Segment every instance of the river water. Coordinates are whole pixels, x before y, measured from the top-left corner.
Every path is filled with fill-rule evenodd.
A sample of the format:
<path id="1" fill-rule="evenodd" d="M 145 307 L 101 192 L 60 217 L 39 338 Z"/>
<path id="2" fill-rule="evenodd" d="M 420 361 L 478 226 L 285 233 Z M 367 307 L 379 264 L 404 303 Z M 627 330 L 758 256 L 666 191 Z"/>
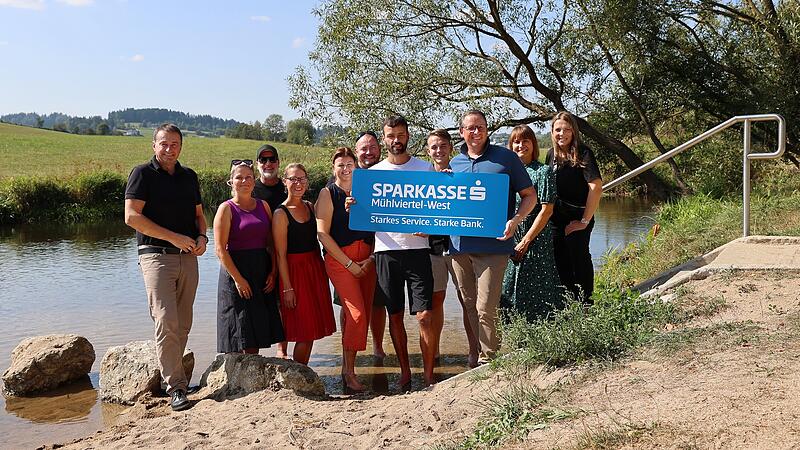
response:
<path id="1" fill-rule="evenodd" d="M 136 244 L 133 232 L 119 221 L 87 225 L 24 226 L 0 228 L 0 316 L 4 320 L 0 330 L 0 371 L 9 367 L 11 350 L 25 337 L 59 333 L 74 333 L 84 336 L 93 344 L 97 357 L 88 381 L 31 399 L 0 398 L 0 448 L 33 447 L 52 442 L 62 442 L 85 435 L 112 424 L 123 408 L 99 402 L 97 391 L 100 361 L 109 347 L 152 338 L 152 323 L 148 313 L 142 280 L 136 265 Z M 597 214 L 591 244 L 592 254 L 598 267 L 606 251 L 637 239 L 653 225 L 652 206 L 643 200 L 604 198 Z M 195 352 L 196 364 L 192 379 L 195 384 L 215 356 L 217 259 L 211 250 L 199 259 L 200 279 L 194 309 L 194 323 L 188 345 Z M 461 310 L 451 283 L 448 288 L 445 306 L 446 319 L 441 341 L 441 357 L 436 372 L 440 380 L 466 370 L 466 341 L 463 330 Z M 381 363 L 372 357 L 371 341 L 357 362 L 362 381 L 375 393 L 395 393 L 399 373 L 387 329 L 383 345 L 389 356 Z M 321 376 L 329 393 L 342 393 L 340 373 L 341 337 L 338 333 L 316 342 L 310 364 Z M 421 385 L 421 361 L 414 318 L 406 319 L 415 389 Z M 261 355 L 274 356 L 274 349 L 266 349 Z"/>

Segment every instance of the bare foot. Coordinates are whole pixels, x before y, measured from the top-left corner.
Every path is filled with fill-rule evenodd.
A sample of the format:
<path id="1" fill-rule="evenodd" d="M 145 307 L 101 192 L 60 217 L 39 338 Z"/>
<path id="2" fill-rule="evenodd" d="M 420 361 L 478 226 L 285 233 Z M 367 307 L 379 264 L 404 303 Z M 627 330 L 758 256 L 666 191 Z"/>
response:
<path id="1" fill-rule="evenodd" d="M 382 359 L 386 357 L 386 354 L 383 348 L 375 348 L 373 355 L 375 358 L 379 358 Z"/>
<path id="2" fill-rule="evenodd" d="M 437 383 L 434 375 L 429 376 L 431 377 L 425 376 L 424 375 L 424 380 L 425 386 L 431 386 Z"/>
<path id="3" fill-rule="evenodd" d="M 411 373 L 409 372 L 407 373 L 401 373 L 401 375 L 398 383 L 400 387 L 402 390 L 406 390 L 410 388 L 411 380 Z"/>
<path id="4" fill-rule="evenodd" d="M 287 354 L 279 350 L 276 354 L 276 358 L 287 359 L 291 359 Z"/>
<path id="5" fill-rule="evenodd" d="M 478 367 L 479 363 L 478 362 L 478 355 L 476 354 L 470 354 L 468 357 L 468 364 L 470 368 L 473 368 Z"/>
<path id="6" fill-rule="evenodd" d="M 347 388 L 352 391 L 358 392 L 362 392 L 367 388 L 360 383 L 356 374 L 352 373 L 350 374 L 344 374 L 343 379 Z"/>

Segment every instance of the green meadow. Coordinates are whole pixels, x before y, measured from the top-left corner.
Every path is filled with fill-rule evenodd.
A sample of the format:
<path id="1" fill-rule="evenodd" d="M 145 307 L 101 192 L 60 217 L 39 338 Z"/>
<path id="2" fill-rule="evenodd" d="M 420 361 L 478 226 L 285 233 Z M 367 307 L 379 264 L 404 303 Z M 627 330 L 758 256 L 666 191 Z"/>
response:
<path id="1" fill-rule="evenodd" d="M 65 179 L 89 172 L 106 171 L 127 175 L 133 166 L 145 162 L 152 157 L 151 137 L 99 136 L 77 135 L 42 129 L 0 123 L 0 155 L 2 159 L 0 166 L 0 179 L 23 176 L 50 177 Z M 231 159 L 253 159 L 257 148 L 265 142 L 249 140 L 220 138 L 204 138 L 189 135 L 185 138 L 180 162 L 196 170 L 212 170 L 227 169 Z M 301 162 L 309 166 L 326 166 L 331 153 L 331 149 L 270 142 L 279 150 L 282 166 L 292 162 Z"/>
<path id="2" fill-rule="evenodd" d="M 96 136 L 78 135 L 0 123 L 0 224 L 26 223 L 44 221 L 81 222 L 119 218 L 122 214 L 125 182 L 128 174 L 134 166 L 148 161 L 153 155 L 150 137 Z M 230 159 L 254 159 L 256 150 L 264 143 L 260 141 L 220 138 L 203 138 L 189 135 L 185 137 L 180 162 L 197 171 L 205 207 L 212 210 L 231 195 L 226 183 Z M 301 162 L 308 168 L 310 180 L 308 196 L 313 199 L 329 177 L 331 149 L 280 143 L 272 143 L 279 151 L 282 166 L 294 162 Z"/>

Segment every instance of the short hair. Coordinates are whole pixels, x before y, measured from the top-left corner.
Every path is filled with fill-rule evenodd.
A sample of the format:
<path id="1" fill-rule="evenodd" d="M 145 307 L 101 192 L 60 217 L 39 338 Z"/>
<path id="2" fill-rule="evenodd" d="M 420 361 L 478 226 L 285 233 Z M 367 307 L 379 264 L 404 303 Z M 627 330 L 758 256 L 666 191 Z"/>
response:
<path id="1" fill-rule="evenodd" d="M 463 128 L 463 123 L 465 118 L 472 115 L 476 115 L 481 117 L 488 126 L 488 121 L 483 111 L 475 109 L 471 109 L 471 110 L 466 111 L 461 117 L 459 124 L 460 127 Z"/>
<path id="2" fill-rule="evenodd" d="M 527 125 L 516 125 L 512 130 L 509 137 L 508 143 L 508 147 L 511 148 L 514 141 L 530 140 L 533 145 L 533 160 L 538 160 L 539 156 L 539 148 L 536 136 L 532 129 Z"/>
<path id="3" fill-rule="evenodd" d="M 451 143 L 452 139 L 452 138 L 448 131 L 440 128 L 441 129 L 436 129 L 430 132 L 427 137 L 426 140 L 434 136 L 442 139 L 448 141 L 446 142 Z"/>
<path id="4" fill-rule="evenodd" d="M 331 158 L 331 163 L 334 164 L 337 159 L 345 157 L 349 157 L 353 159 L 354 163 L 357 159 L 353 151 L 348 147 L 338 147 L 334 152 Z"/>
<path id="5" fill-rule="evenodd" d="M 176 133 L 179 135 L 181 144 L 182 144 L 183 135 L 181 131 L 175 124 L 169 123 L 163 123 L 154 130 L 153 135 L 153 142 L 155 142 L 158 134 L 161 130 L 167 133 Z"/>
<path id="6" fill-rule="evenodd" d="M 388 116 L 383 122 L 383 127 L 388 127 L 392 128 L 400 126 L 404 126 L 408 131 L 408 125 L 407 121 L 403 116 L 399 115 L 394 115 L 392 116 Z"/>
<path id="7" fill-rule="evenodd" d="M 289 170 L 292 169 L 299 169 L 303 171 L 306 176 L 308 176 L 308 172 L 304 165 L 301 163 L 292 163 L 288 165 L 287 165 L 284 170 L 284 179 L 287 175 Z"/>
<path id="8" fill-rule="evenodd" d="M 370 136 L 374 138 L 377 142 L 380 142 L 380 140 L 375 132 L 370 130 L 366 130 L 358 134 L 354 142 L 356 143 L 365 136 Z"/>
<path id="9" fill-rule="evenodd" d="M 576 117 L 572 114 L 566 111 L 561 111 L 554 115 L 551 121 L 551 139 L 556 162 L 567 161 L 576 166 L 582 166 L 581 157 L 579 153 L 579 147 L 581 143 L 580 134 Z M 555 137 L 552 132 L 554 124 L 559 120 L 563 120 L 569 123 L 572 128 L 573 138 L 569 149 L 560 149 L 557 144 Z"/>

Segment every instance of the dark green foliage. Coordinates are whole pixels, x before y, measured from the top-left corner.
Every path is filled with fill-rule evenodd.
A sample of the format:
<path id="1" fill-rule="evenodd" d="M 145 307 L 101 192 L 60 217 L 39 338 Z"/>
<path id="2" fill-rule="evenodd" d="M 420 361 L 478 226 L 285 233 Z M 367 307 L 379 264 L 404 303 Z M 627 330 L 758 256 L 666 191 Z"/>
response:
<path id="1" fill-rule="evenodd" d="M 635 346 L 648 340 L 664 324 L 673 320 L 675 313 L 674 306 L 649 299 L 642 298 L 633 291 L 620 292 L 614 289 L 595 291 L 595 304 L 588 306 L 571 300 L 564 309 L 558 312 L 549 320 L 540 320 L 530 324 L 520 317 L 514 317 L 502 327 L 504 345 L 512 352 L 516 351 L 512 361 L 517 364 L 532 365 L 545 363 L 554 366 L 562 366 L 581 362 L 592 359 L 611 360 L 616 359 Z"/>

